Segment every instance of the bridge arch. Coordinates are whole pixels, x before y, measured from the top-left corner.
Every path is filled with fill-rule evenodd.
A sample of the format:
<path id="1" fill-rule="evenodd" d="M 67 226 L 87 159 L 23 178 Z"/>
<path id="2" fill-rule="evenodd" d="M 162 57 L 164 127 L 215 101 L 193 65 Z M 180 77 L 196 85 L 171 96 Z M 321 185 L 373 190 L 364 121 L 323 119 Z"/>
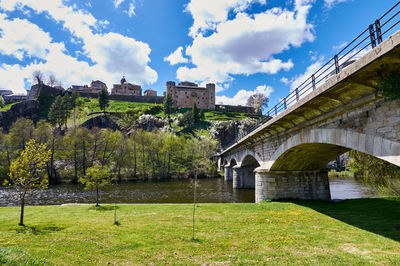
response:
<path id="1" fill-rule="evenodd" d="M 237 162 L 235 158 L 233 157 L 229 158 L 225 158 L 224 163 L 224 180 L 227 181 L 231 181 L 233 178 L 233 166 L 234 168 L 237 164 Z"/>
<path id="2" fill-rule="evenodd" d="M 246 154 L 242 159 L 240 163 L 240 165 L 235 166 L 233 169 L 233 188 L 243 188 L 254 189 L 255 187 L 255 169 L 260 166 L 260 164 L 256 158 L 251 154 Z"/>
<path id="3" fill-rule="evenodd" d="M 250 160 L 254 163 L 252 164 L 256 163 L 253 161 L 255 161 L 259 164 L 257 165 L 262 165 L 263 163 L 263 161 L 261 157 L 255 152 L 251 150 L 245 150 L 247 151 L 243 153 L 240 159 L 238 164 L 240 167 L 245 166 L 245 165 L 250 163 L 249 160 Z M 244 162 L 244 166 L 243 164 Z"/>
<path id="4" fill-rule="evenodd" d="M 266 165 L 266 169 L 271 171 L 290 170 L 296 171 L 303 170 L 317 170 L 321 169 L 330 161 L 342 154 L 350 150 L 356 150 L 368 154 L 386 161 L 398 166 L 400 166 L 400 143 L 396 142 L 377 136 L 365 134 L 350 130 L 338 129 L 314 129 L 310 130 L 304 130 L 286 140 L 272 155 Z"/>

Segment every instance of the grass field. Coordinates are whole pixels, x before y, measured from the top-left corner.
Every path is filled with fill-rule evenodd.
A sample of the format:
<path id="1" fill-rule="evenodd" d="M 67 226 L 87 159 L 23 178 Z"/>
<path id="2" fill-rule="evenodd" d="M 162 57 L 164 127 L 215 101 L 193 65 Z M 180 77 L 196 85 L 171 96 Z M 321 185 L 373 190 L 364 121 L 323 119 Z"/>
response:
<path id="1" fill-rule="evenodd" d="M 302 201 L 296 202 L 277 202 L 257 204 L 199 204 L 196 209 L 196 241 L 191 241 L 191 224 L 192 204 L 174 205 L 118 205 L 118 219 L 122 225 L 113 225 L 113 205 L 104 205 L 100 210 L 88 205 L 26 207 L 25 228 L 17 226 L 19 211 L 17 207 L 0 207 L 0 263 L 12 265 L 25 264 L 68 264 L 72 265 L 83 264 L 103 265 L 108 264 L 208 264 L 216 265 L 223 264 L 309 264 L 322 265 L 367 264 L 400 265 L 400 198 L 350 200 L 334 203 Z"/>
<path id="2" fill-rule="evenodd" d="M 20 102 L 13 102 L 15 103 L 10 103 L 5 105 L 5 106 L 0 108 L 0 112 L 7 111 L 14 105 Z"/>

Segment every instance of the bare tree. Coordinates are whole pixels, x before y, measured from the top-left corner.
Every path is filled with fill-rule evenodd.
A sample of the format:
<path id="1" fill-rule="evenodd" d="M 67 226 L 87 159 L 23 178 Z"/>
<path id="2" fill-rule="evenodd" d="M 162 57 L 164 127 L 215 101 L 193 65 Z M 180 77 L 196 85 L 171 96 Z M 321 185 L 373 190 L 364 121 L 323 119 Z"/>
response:
<path id="1" fill-rule="evenodd" d="M 33 77 L 34 82 L 36 82 L 36 84 L 42 84 L 44 79 L 44 74 L 39 70 L 35 70 L 37 71 L 34 71 L 32 75 Z"/>
<path id="2" fill-rule="evenodd" d="M 48 85 L 52 87 L 53 87 L 59 84 L 59 83 L 54 74 L 52 74 L 49 76 Z"/>
<path id="3" fill-rule="evenodd" d="M 247 106 L 250 106 L 254 108 L 257 113 L 261 113 L 264 107 L 266 107 L 268 103 L 269 99 L 268 97 L 261 93 L 255 93 L 248 98 L 247 102 Z"/>

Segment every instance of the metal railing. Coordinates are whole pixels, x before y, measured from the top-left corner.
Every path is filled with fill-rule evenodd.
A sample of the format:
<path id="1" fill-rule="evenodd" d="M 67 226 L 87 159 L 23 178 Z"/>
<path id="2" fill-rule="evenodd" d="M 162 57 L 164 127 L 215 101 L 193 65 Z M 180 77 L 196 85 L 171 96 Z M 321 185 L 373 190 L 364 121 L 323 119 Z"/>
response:
<path id="1" fill-rule="evenodd" d="M 400 1 L 399 1 L 383 15 L 372 24 L 371 24 L 360 34 L 343 48 L 315 72 L 297 87 L 290 92 L 290 94 L 281 100 L 267 112 L 265 117 L 249 127 L 241 134 L 235 134 L 235 139 L 229 144 L 222 148 L 226 149 L 231 146 L 264 124 L 272 118 L 285 110 L 313 91 L 326 82 L 327 79 L 340 73 L 342 69 L 353 63 L 363 55 L 378 45 L 384 40 L 384 36 L 391 33 L 400 22 Z"/>

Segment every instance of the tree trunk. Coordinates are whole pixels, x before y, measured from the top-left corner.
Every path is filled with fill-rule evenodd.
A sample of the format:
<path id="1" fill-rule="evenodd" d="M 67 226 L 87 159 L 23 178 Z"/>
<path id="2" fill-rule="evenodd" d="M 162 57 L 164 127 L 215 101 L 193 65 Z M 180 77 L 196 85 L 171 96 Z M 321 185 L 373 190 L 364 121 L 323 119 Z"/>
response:
<path id="1" fill-rule="evenodd" d="M 171 155 L 172 154 L 168 153 L 168 157 L 167 172 L 167 178 L 171 177 L 170 176 L 170 167 Z"/>
<path id="2" fill-rule="evenodd" d="M 10 152 L 7 146 L 6 151 L 7 159 L 8 167 L 10 167 L 11 163 Z"/>
<path id="3" fill-rule="evenodd" d="M 97 185 L 96 190 L 96 207 L 99 207 L 99 189 Z"/>
<path id="4" fill-rule="evenodd" d="M 146 173 L 146 168 L 145 159 L 144 144 L 142 144 L 142 160 L 143 166 L 142 164 L 143 170 L 143 179 L 146 179 L 147 174 Z"/>
<path id="5" fill-rule="evenodd" d="M 121 178 L 122 180 L 121 175 L 121 164 L 119 164 L 118 167 L 118 175 L 117 173 L 118 178 L 118 182 L 121 182 Z"/>
<path id="6" fill-rule="evenodd" d="M 194 188 L 194 199 L 193 203 L 194 201 L 193 210 L 193 220 L 192 237 L 192 241 L 194 241 L 195 237 L 194 239 L 195 225 L 195 211 L 196 205 L 195 207 L 196 203 L 197 189 L 197 168 L 195 171 Z"/>
<path id="7" fill-rule="evenodd" d="M 49 182 L 50 184 L 54 184 L 56 183 L 55 176 L 53 175 L 55 171 L 54 170 L 54 162 L 55 144 L 55 134 L 53 131 L 53 135 L 51 149 L 50 165 L 50 169 Z"/>
<path id="8" fill-rule="evenodd" d="M 84 139 L 83 138 L 82 145 L 82 168 L 83 176 L 87 175 L 86 174 L 86 144 Z"/>
<path id="9" fill-rule="evenodd" d="M 136 142 L 134 142 L 134 177 L 136 177 L 137 173 L 137 163 L 136 148 Z"/>
<path id="10" fill-rule="evenodd" d="M 102 164 L 105 165 L 106 157 L 107 148 L 108 144 L 108 141 L 106 140 L 103 152 L 102 160 Z"/>
<path id="11" fill-rule="evenodd" d="M 23 222 L 24 218 L 24 211 L 25 199 L 25 195 L 24 195 L 21 201 L 21 207 L 20 220 L 19 225 L 21 226 L 25 226 Z"/>
<path id="12" fill-rule="evenodd" d="M 97 137 L 95 137 L 93 152 L 91 162 L 92 167 L 94 164 L 96 154 L 97 150 Z"/>
<path id="13" fill-rule="evenodd" d="M 77 183 L 78 179 L 78 164 L 77 151 L 77 147 L 75 143 L 74 146 L 74 178 L 73 183 Z"/>

